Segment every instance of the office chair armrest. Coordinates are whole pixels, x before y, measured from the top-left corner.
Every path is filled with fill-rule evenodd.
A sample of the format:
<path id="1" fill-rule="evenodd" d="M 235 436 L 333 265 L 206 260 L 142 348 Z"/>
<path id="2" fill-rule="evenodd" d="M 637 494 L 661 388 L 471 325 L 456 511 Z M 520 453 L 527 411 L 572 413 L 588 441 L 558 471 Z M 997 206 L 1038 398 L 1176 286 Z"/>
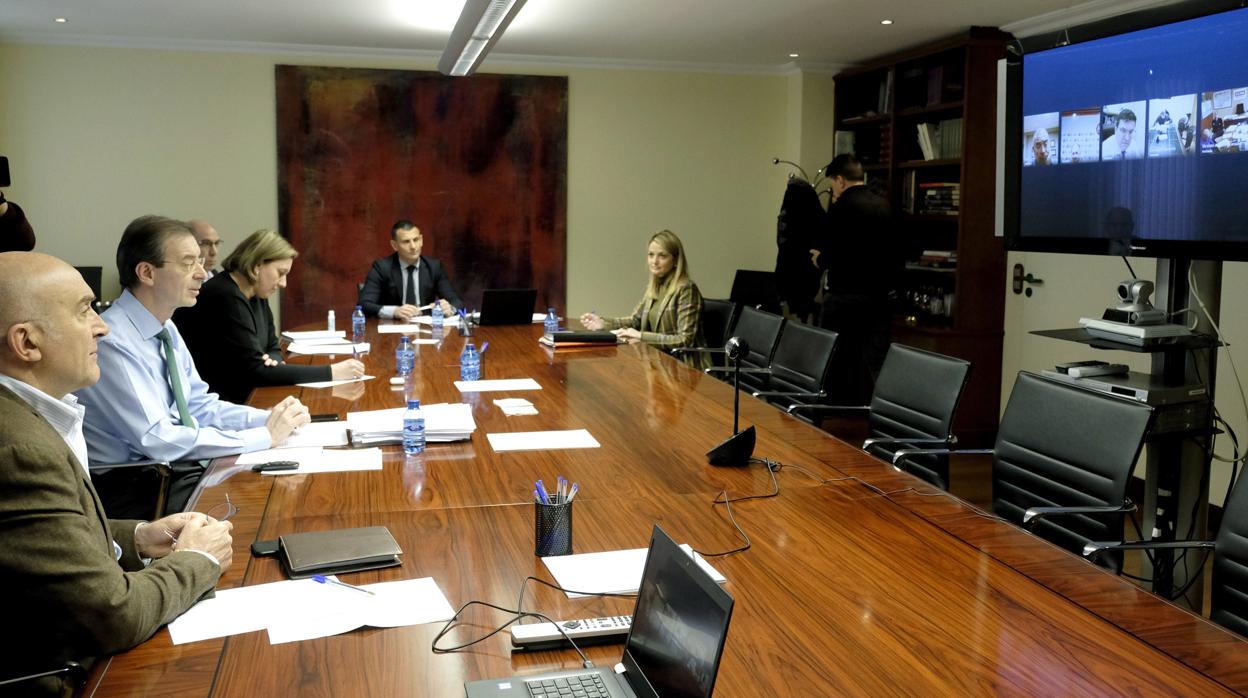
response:
<path id="1" fill-rule="evenodd" d="M 163 475 L 170 475 L 170 461 L 158 460 L 141 460 L 126 463 L 90 465 L 88 469 L 92 474 L 109 472 L 110 471 L 151 466 L 155 466 Z"/>
<path id="2" fill-rule="evenodd" d="M 897 449 L 893 454 L 891 462 L 895 467 L 900 460 L 906 457 L 914 455 L 989 455 L 994 453 L 994 449 L 968 449 L 934 448 L 930 449 L 920 448 Z"/>
<path id="3" fill-rule="evenodd" d="M 898 444 L 903 444 L 915 446 L 942 446 L 949 447 L 955 445 L 957 441 L 956 436 L 950 435 L 944 439 L 928 438 L 868 438 L 862 444 L 861 449 L 865 451 L 871 447 L 879 445 L 884 446 Z"/>
<path id="4" fill-rule="evenodd" d="M 1026 528 L 1030 528 L 1042 518 L 1052 516 L 1086 514 L 1101 514 L 1130 512 L 1136 510 L 1136 505 L 1129 501 L 1119 506 L 1092 506 L 1070 507 L 1031 507 L 1024 512 L 1022 523 Z"/>
<path id="5" fill-rule="evenodd" d="M 756 391 L 751 393 L 753 397 L 788 397 L 795 398 L 818 399 L 826 397 L 826 393 L 822 391 L 818 392 L 797 392 L 775 391 Z"/>
<path id="6" fill-rule="evenodd" d="M 720 373 L 732 373 L 735 369 L 732 367 L 711 366 L 703 370 L 706 374 Z M 740 369 L 742 374 L 772 374 L 771 368 L 755 368 L 748 367 Z"/>
<path id="7" fill-rule="evenodd" d="M 786 408 L 786 412 L 791 414 L 795 411 L 800 410 L 813 410 L 819 412 L 846 411 L 847 412 L 870 412 L 870 405 L 834 405 L 812 404 L 795 404 Z"/>
<path id="8" fill-rule="evenodd" d="M 671 354 L 693 353 L 722 354 L 726 353 L 724 348 L 708 347 L 674 347 L 670 349 Z"/>
<path id="9" fill-rule="evenodd" d="M 1168 550 L 1196 548 L 1201 549 L 1215 549 L 1215 543 L 1211 541 L 1197 541 L 1184 540 L 1180 541 L 1143 541 L 1121 542 L 1090 542 L 1085 545 L 1082 552 L 1085 557 L 1093 558 L 1102 553 L 1109 552 L 1135 550 Z"/>
<path id="10" fill-rule="evenodd" d="M 64 674 L 73 681 L 75 687 L 79 687 L 86 681 L 87 675 L 86 671 L 79 663 L 72 661 L 67 661 L 64 666 L 56 669 L 39 673 L 12 678 L 0 680 L 0 687 L 9 686 Z"/>

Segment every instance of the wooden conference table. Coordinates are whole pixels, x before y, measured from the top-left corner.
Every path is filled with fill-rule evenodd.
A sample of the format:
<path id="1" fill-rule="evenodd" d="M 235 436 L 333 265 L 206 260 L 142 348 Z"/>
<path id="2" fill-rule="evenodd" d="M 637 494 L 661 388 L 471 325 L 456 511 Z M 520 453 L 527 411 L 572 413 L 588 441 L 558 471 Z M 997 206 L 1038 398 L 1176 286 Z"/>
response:
<path id="1" fill-rule="evenodd" d="M 731 511 L 751 540 L 749 551 L 710 560 L 725 576 L 736 605 L 716 688 L 720 696 L 795 695 L 1169 694 L 1212 695 L 1248 692 L 1248 642 L 909 476 L 761 402 L 744 397 L 741 418 L 759 428 L 756 454 L 785 465 L 776 474 L 779 496 L 733 503 Z M 242 508 L 234 520 L 234 562 L 220 588 L 279 581 L 284 576 L 276 559 L 249 557 L 249 543 L 286 533 L 372 525 L 386 525 L 405 551 L 402 567 L 343 576 L 355 584 L 432 576 L 454 607 L 476 598 L 512 608 L 526 575 L 553 581 L 533 551 L 533 482 L 561 474 L 580 484 L 573 521 L 576 553 L 646 546 L 653 524 L 704 552 L 729 550 L 741 544 L 724 508 L 711 502 L 724 489 L 734 497 L 772 490 L 766 467 L 720 468 L 707 465 L 704 453 L 730 433 L 731 388 L 644 345 L 550 351 L 536 344 L 541 327 L 478 328 L 476 341 L 489 340 L 483 378 L 535 378 L 542 391 L 460 394 L 453 384 L 463 338 L 450 329 L 441 345 L 417 345 L 415 393 L 425 403 L 467 401 L 479 427 L 469 442 L 430 445 L 424 455 L 407 458 L 397 446 L 386 447 L 383 471 L 265 477 L 243 470 L 198 493 L 195 508 L 203 510 L 229 497 Z M 433 654 L 429 647 L 441 623 L 391 629 L 366 629 L 310 641 L 271 646 L 264 631 L 173 647 L 166 629 L 139 647 L 96 666 L 88 695 L 283 696 L 461 696 L 463 681 L 579 666 L 573 650 L 512 654 L 505 631 L 461 653 Z M 315 414 L 399 407 L 403 392 L 389 385 L 397 334 L 376 334 L 370 324 L 369 370 L 377 379 L 338 390 L 277 388 L 257 390 L 251 404 L 271 405 L 293 391 Z M 496 453 L 486 441 L 486 433 L 588 428 L 602 448 Z M 558 619 L 631 613 L 631 599 L 570 599 L 531 583 L 525 605 Z M 499 612 L 472 610 L 442 644 L 466 643 L 506 621 Z M 506 418 L 491 401 L 500 397 L 527 397 L 541 414 Z M 599 666 L 618 662 L 620 645 L 585 650 Z M 213 471 L 226 472 L 234 458 L 215 461 Z"/>

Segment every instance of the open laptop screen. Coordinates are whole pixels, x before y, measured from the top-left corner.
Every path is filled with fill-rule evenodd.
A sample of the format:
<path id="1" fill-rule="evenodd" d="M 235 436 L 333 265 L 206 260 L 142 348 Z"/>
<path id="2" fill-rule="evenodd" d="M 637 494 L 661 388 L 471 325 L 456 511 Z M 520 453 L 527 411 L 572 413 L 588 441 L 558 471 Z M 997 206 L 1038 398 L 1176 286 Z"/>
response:
<path id="1" fill-rule="evenodd" d="M 732 598 L 657 526 L 653 531 L 646 571 L 641 584 L 623 659 L 630 685 L 640 695 L 669 696 L 708 697 L 712 694 L 733 605 Z"/>

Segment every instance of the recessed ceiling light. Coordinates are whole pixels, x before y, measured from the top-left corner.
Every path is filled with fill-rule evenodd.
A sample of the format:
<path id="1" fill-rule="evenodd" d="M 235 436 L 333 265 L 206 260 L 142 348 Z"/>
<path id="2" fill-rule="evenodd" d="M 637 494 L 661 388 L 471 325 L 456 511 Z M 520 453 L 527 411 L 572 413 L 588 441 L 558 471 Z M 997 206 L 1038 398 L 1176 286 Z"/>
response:
<path id="1" fill-rule="evenodd" d="M 893 20 L 889 19 L 884 19 L 879 22 L 883 25 L 891 25 L 893 24 Z"/>
<path id="2" fill-rule="evenodd" d="M 796 53 L 790 53 L 789 56 L 791 58 L 798 58 L 800 54 Z"/>
<path id="3" fill-rule="evenodd" d="M 59 17 L 54 19 L 54 22 L 59 23 L 67 23 L 68 19 L 63 17 Z"/>

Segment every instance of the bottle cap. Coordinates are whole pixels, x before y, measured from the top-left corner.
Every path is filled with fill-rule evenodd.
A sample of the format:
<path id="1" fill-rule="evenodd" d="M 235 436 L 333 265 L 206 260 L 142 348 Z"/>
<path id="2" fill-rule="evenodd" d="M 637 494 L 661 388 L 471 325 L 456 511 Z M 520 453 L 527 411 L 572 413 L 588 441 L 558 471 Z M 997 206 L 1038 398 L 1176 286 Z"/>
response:
<path id="1" fill-rule="evenodd" d="M 407 404 L 408 409 L 418 409 L 420 406 L 420 400 L 409 400 Z"/>

